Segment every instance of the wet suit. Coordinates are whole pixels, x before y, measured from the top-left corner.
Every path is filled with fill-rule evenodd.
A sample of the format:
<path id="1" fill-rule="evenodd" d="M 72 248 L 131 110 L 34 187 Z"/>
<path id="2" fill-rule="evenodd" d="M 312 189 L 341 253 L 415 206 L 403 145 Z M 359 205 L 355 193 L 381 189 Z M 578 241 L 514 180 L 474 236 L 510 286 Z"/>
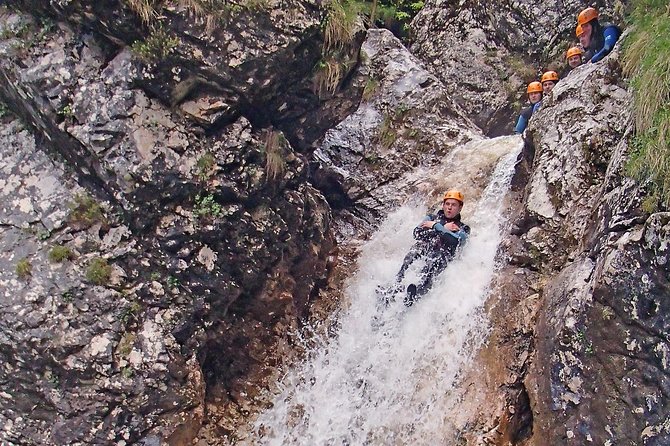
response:
<path id="1" fill-rule="evenodd" d="M 535 104 L 531 104 L 531 105 L 521 111 L 515 127 L 515 132 L 519 134 L 523 133 L 526 128 L 533 113 L 536 109 Z"/>
<path id="2" fill-rule="evenodd" d="M 584 48 L 587 50 L 586 59 L 593 63 L 595 63 L 603 59 L 613 48 L 621 34 L 621 30 L 615 25 L 601 25 L 595 21 L 592 33 L 592 39 L 588 48 Z"/>
<path id="3" fill-rule="evenodd" d="M 405 257 L 401 268 L 397 275 L 397 282 L 401 282 L 409 266 L 417 259 L 424 258 L 426 263 L 420 273 L 421 278 L 419 283 L 408 286 L 408 293 L 404 300 L 405 306 L 410 306 L 430 290 L 434 277 L 443 271 L 456 254 L 457 249 L 465 243 L 470 232 L 470 228 L 462 222 L 459 214 L 451 220 L 447 218 L 441 209 L 437 214 L 432 214 L 425 217 L 423 221 L 437 221 L 432 229 L 418 227 L 414 228 L 414 237 L 417 241 Z M 460 229 L 455 232 L 449 231 L 444 225 L 451 222 L 455 223 Z"/>

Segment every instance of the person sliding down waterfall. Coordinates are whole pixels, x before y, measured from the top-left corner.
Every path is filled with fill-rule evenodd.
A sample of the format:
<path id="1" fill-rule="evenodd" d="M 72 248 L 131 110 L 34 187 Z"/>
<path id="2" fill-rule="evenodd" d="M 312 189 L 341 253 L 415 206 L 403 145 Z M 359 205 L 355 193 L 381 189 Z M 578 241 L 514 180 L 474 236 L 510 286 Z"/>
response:
<path id="1" fill-rule="evenodd" d="M 414 237 L 417 241 L 405 258 L 396 278 L 397 283 L 401 282 L 407 270 L 412 263 L 420 258 L 425 260 L 425 264 L 420 273 L 420 281 L 416 284 L 410 284 L 407 289 L 407 294 L 404 299 L 404 305 L 410 306 L 430 290 L 435 277 L 442 272 L 454 257 L 458 248 L 464 245 L 470 233 L 470 228 L 461 221 L 460 212 L 463 206 L 464 195 L 458 190 L 450 190 L 443 196 L 442 209 L 435 214 L 428 214 L 414 230 Z"/>

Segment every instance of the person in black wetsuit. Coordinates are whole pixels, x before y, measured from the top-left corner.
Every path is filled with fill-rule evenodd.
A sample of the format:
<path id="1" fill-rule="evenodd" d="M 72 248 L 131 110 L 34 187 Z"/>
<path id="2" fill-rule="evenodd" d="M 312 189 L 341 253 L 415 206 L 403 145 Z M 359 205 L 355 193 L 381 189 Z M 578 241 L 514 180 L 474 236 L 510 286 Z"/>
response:
<path id="1" fill-rule="evenodd" d="M 515 128 L 515 132 L 520 134 L 523 133 L 526 128 L 533 113 L 538 109 L 541 102 L 543 89 L 541 82 L 534 81 L 528 85 L 527 90 L 530 106 L 523 109 L 517 121 Z"/>
<path id="2" fill-rule="evenodd" d="M 397 283 L 401 282 L 405 273 L 412 263 L 418 259 L 423 258 L 426 263 L 420 273 L 420 281 L 416 284 L 409 285 L 404 302 L 405 306 L 410 306 L 418 299 L 429 291 L 435 277 L 445 269 L 448 264 L 454 257 L 459 247 L 463 246 L 469 236 L 470 228 L 461 221 L 460 212 L 463 206 L 463 194 L 456 190 L 449 190 L 443 197 L 442 209 L 435 214 L 429 214 L 424 219 L 414 230 L 414 237 L 417 241 L 410 251 L 405 257 L 401 268 L 396 277 Z"/>
<path id="3" fill-rule="evenodd" d="M 599 15 L 595 8 L 589 7 L 580 12 L 578 16 L 578 26 L 581 26 L 582 34 L 578 36 L 583 47 L 586 52 L 585 56 L 585 60 L 595 63 L 603 59 L 613 48 L 621 34 L 621 29 L 615 25 L 607 24 L 601 25 L 598 19 Z"/>

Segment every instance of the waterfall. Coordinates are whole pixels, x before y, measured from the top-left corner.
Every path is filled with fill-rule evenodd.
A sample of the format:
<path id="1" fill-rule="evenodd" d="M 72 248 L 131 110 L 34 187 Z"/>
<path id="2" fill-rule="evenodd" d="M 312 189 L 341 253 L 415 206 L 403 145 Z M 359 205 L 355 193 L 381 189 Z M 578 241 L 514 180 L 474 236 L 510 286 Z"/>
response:
<path id="1" fill-rule="evenodd" d="M 275 445 L 416 445 L 455 444 L 449 414 L 458 411 L 458 399 L 452 392 L 465 368 L 487 337 L 488 327 L 483 307 L 495 269 L 495 257 L 504 224 L 505 197 L 508 190 L 514 164 L 522 145 L 520 137 L 513 136 L 473 142 L 452 153 L 440 168 L 414 173 L 416 179 L 433 190 L 462 185 L 467 194 L 462 220 L 471 226 L 472 232 L 466 247 L 438 278 L 430 292 L 409 309 L 404 306 L 401 295 L 386 307 L 379 304 L 377 287 L 392 283 L 406 253 L 413 243 L 412 230 L 426 213 L 425 197 L 411 200 L 390 214 L 373 237 L 362 247 L 357 270 L 346 285 L 347 306 L 338 316 L 338 333 L 315 346 L 304 362 L 287 373 L 270 409 L 260 414 L 255 423 L 254 444 Z M 489 182 L 481 189 L 466 184 L 483 171 L 490 172 Z M 417 276 L 411 269 L 405 277 L 404 287 Z"/>

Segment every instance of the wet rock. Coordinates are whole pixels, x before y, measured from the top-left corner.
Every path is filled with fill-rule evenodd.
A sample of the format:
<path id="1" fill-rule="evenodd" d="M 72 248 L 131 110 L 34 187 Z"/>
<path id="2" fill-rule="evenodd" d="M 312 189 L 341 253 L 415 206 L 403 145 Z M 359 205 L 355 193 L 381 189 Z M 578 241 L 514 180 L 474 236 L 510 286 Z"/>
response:
<path id="1" fill-rule="evenodd" d="M 525 96 L 525 84 L 538 78 L 540 74 L 550 68 L 561 71 L 565 63 L 563 41 L 575 41 L 574 32 L 576 16 L 585 6 L 578 1 L 536 3 L 531 1 L 482 3 L 468 1 L 455 3 L 444 0 L 428 1 L 412 22 L 413 33 L 416 37 L 411 49 L 444 84 L 448 94 L 486 134 L 493 136 L 512 133 L 519 110 L 513 107 L 514 103 Z M 615 22 L 622 23 L 615 2 L 599 3 L 598 9 L 603 17 L 616 18 Z"/>

